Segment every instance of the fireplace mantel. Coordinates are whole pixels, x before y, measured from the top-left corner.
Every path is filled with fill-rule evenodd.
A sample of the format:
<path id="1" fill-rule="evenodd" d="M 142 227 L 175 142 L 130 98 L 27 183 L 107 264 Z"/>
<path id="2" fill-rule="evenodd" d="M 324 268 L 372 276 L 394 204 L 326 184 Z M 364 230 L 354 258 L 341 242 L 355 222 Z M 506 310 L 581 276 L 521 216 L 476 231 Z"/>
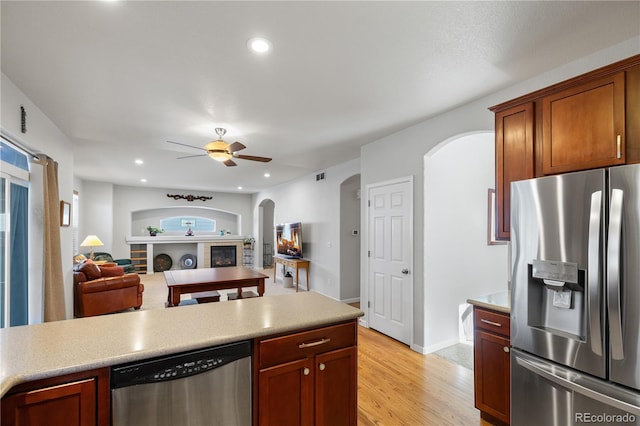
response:
<path id="1" fill-rule="evenodd" d="M 182 243 L 220 242 L 230 242 L 243 241 L 245 237 L 238 235 L 226 235 L 222 236 L 216 235 L 196 235 L 192 236 L 172 235 L 160 235 L 156 236 L 129 236 L 124 239 L 129 244 L 159 244 Z"/>
<path id="2" fill-rule="evenodd" d="M 192 243 L 196 244 L 197 268 L 207 268 L 211 267 L 210 254 L 210 247 L 213 245 L 235 245 L 237 248 L 236 253 L 238 265 L 242 265 L 243 247 L 243 241 L 245 237 L 238 235 L 227 235 L 223 236 L 209 235 L 186 236 L 174 235 L 163 235 L 154 237 L 148 236 L 129 236 L 124 239 L 129 245 L 136 244 L 146 244 L 147 274 L 153 274 L 154 246 L 159 245 Z M 177 259 L 173 259 L 175 268 Z"/>

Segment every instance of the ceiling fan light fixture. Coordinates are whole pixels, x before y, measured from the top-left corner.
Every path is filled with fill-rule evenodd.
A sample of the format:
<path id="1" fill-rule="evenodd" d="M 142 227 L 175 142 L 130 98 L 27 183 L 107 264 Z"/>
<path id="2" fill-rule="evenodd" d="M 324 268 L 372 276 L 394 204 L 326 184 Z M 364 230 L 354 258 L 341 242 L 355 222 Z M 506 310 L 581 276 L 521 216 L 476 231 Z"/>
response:
<path id="1" fill-rule="evenodd" d="M 229 160 L 233 156 L 227 151 L 228 144 L 220 139 L 215 141 L 209 142 L 204 148 L 209 156 L 211 158 L 217 161 L 222 162 Z"/>
<path id="2" fill-rule="evenodd" d="M 219 162 L 223 162 L 228 160 L 232 158 L 231 154 L 225 151 L 215 151 L 211 152 L 212 151 L 208 152 L 209 157 Z"/>

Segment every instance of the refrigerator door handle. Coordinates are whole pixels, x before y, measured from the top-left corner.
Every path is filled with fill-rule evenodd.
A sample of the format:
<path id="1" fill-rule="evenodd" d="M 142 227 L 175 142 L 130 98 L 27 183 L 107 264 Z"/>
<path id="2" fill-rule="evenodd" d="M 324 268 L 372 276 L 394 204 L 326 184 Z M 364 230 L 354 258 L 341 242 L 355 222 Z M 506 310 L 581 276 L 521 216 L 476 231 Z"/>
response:
<path id="1" fill-rule="evenodd" d="M 620 266 L 622 219 L 623 191 L 619 189 L 613 189 L 611 195 L 609 227 L 607 249 L 607 260 L 608 258 L 607 271 L 608 305 L 611 351 L 611 355 L 613 360 L 620 360 L 624 359 L 624 355 L 622 333 L 622 325 L 620 277 Z"/>
<path id="2" fill-rule="evenodd" d="M 597 356 L 602 356 L 603 352 L 602 348 L 603 344 L 602 340 L 600 300 L 600 268 L 601 260 L 600 251 L 601 229 L 602 205 L 602 191 L 592 192 L 591 199 L 590 216 L 588 232 L 588 259 L 587 272 L 588 286 L 587 299 L 591 349 Z"/>
<path id="3" fill-rule="evenodd" d="M 553 367 L 548 364 L 542 364 L 520 358 L 516 355 L 515 360 L 519 365 L 535 374 L 544 378 L 560 386 L 573 392 L 578 393 L 586 397 L 600 402 L 606 405 L 614 407 L 635 415 L 640 416 L 640 406 L 629 403 L 602 393 L 578 383 L 572 379 L 580 378 L 578 374 L 572 373 L 566 374 L 568 378 L 562 377 L 554 373 L 552 369 Z"/>

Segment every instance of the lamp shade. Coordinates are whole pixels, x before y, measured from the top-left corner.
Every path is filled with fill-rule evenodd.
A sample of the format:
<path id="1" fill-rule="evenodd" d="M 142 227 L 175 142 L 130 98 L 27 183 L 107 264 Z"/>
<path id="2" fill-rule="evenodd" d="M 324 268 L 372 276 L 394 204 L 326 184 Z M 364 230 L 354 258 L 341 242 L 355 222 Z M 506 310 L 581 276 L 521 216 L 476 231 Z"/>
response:
<path id="1" fill-rule="evenodd" d="M 88 235 L 82 242 L 80 245 L 90 247 L 103 246 L 103 244 L 101 240 L 95 235 Z"/>

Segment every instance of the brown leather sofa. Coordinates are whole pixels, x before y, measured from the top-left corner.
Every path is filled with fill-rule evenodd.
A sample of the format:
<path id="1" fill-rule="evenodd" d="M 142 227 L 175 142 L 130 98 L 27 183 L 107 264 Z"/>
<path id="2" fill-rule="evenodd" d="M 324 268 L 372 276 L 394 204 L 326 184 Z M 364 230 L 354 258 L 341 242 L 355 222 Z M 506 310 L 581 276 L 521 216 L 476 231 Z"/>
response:
<path id="1" fill-rule="evenodd" d="M 123 268 L 113 263 L 109 263 L 98 266 L 89 259 L 74 266 L 74 317 L 81 317 L 93 316 L 117 312 L 132 308 L 137 309 L 141 308 L 144 286 L 140 281 L 140 277 L 135 273 L 125 274 Z"/>

